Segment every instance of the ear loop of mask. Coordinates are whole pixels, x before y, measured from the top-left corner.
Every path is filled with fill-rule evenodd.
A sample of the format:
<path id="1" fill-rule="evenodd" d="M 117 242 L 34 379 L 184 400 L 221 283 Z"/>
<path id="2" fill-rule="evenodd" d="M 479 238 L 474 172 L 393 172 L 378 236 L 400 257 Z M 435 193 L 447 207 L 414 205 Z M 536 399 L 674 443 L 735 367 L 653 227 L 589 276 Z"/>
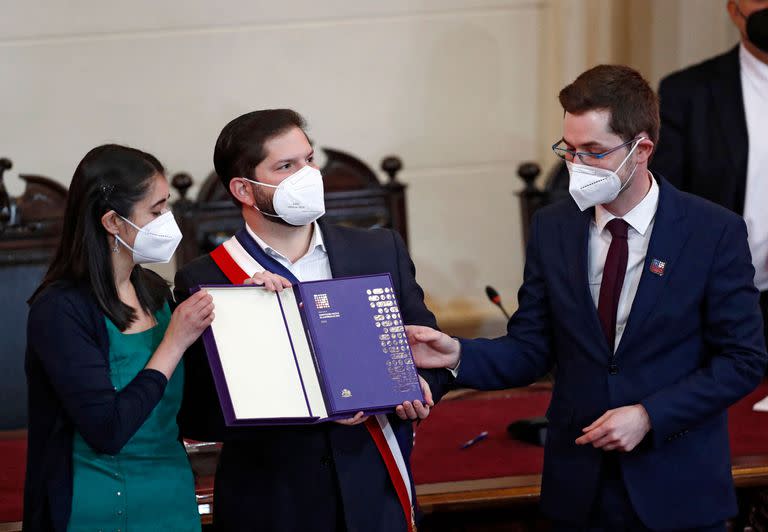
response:
<path id="1" fill-rule="evenodd" d="M 157 260 L 157 258 L 148 256 L 137 251 L 120 237 L 117 233 L 114 238 L 134 254 L 150 260 Z M 134 228 L 139 232 L 143 231 L 143 227 L 142 229 L 128 219 L 119 214 L 116 213 L 118 216 Z M 165 235 L 160 235 L 156 233 L 148 232 L 146 233 L 156 236 L 165 237 Z"/>
<path id="2" fill-rule="evenodd" d="M 279 186 L 263 183 L 253 180 L 246 178 L 240 178 L 246 181 L 259 185 L 275 189 L 279 188 Z M 258 211 L 263 215 L 282 219 L 282 217 L 276 214 L 271 214 L 260 210 L 256 205 L 255 202 L 251 207 Z"/>
<path id="3" fill-rule="evenodd" d="M 135 253 L 134 248 L 121 238 L 119 234 L 114 234 L 115 242 L 115 248 L 117 248 L 117 244 L 118 242 L 127 249 L 133 253 Z M 116 212 L 115 213 L 116 215 L 136 229 L 139 230 L 139 228 L 129 220 Z M 117 249 L 113 249 L 114 252 L 117 253 Z"/>
<path id="4" fill-rule="evenodd" d="M 642 138 L 637 139 L 636 143 L 619 166 L 615 172 L 619 171 L 630 157 L 641 141 L 645 140 L 645 137 L 640 137 Z M 636 164 L 634 168 L 626 182 L 621 186 L 617 195 L 621 194 L 630 184 L 635 174 L 638 164 Z"/>
<path id="5" fill-rule="evenodd" d="M 167 235 L 151 232 L 153 231 L 148 231 L 144 228 L 138 226 L 132 222 L 128 219 L 118 214 L 118 216 L 134 228 L 139 232 L 144 232 L 148 234 L 153 236 L 157 236 L 163 238 L 167 238 Z M 159 215 L 162 216 L 166 214 L 171 211 L 166 210 Z"/>

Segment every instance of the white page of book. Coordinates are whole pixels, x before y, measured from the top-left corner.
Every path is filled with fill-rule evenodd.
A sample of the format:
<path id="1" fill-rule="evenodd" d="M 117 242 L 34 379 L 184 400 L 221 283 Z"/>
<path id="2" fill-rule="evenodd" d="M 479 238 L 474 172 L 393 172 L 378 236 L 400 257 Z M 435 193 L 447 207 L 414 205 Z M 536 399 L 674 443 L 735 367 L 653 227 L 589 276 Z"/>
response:
<path id="1" fill-rule="evenodd" d="M 298 304 L 293 290 L 284 290 L 280 294 L 286 321 L 288 325 L 307 395 L 313 415 L 322 418 L 328 417 L 324 398 L 321 388 L 309 343 L 299 311 Z"/>
<path id="2" fill-rule="evenodd" d="M 297 418 L 310 416 L 285 325 L 276 295 L 262 288 L 256 287 L 219 288 L 211 287 L 205 289 L 213 297 L 215 318 L 211 326 L 235 414 L 237 419 Z"/>

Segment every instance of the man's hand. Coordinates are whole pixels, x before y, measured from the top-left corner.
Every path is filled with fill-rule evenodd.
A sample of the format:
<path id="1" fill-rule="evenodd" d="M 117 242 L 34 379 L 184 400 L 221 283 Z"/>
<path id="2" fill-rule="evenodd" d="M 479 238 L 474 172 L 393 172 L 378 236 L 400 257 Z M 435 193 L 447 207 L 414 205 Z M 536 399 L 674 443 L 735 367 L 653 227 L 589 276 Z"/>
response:
<path id="1" fill-rule="evenodd" d="M 348 426 L 352 426 L 364 423 L 366 422 L 369 416 L 365 416 L 363 412 L 361 411 L 354 416 L 355 417 L 338 420 L 333 421 L 339 424 Z"/>
<path id="2" fill-rule="evenodd" d="M 460 352 L 460 345 L 457 340 L 441 332 L 428 327 L 409 325 L 405 327 L 407 336 L 417 367 L 422 368 L 455 368 L 459 362 Z"/>
<path id="3" fill-rule="evenodd" d="M 396 413 L 401 420 L 409 420 L 424 419 L 429 415 L 430 407 L 434 406 L 431 391 L 427 382 L 419 375 L 420 384 L 425 398 L 425 404 L 418 400 L 411 402 L 406 400 L 403 404 L 396 407 Z M 358 412 L 354 417 L 335 421 L 336 423 L 348 426 L 354 426 L 365 422 L 369 416 L 364 416 L 364 412 Z"/>
<path id="4" fill-rule="evenodd" d="M 267 289 L 274 292 L 281 292 L 284 288 L 288 288 L 292 286 L 289 280 L 279 275 L 265 271 L 256 273 L 250 278 L 245 280 L 242 284 L 251 285 L 262 285 Z"/>
<path id="5" fill-rule="evenodd" d="M 639 404 L 609 410 L 589 426 L 583 429 L 584 435 L 574 441 L 579 445 L 591 444 L 595 447 L 608 451 L 615 450 L 626 452 L 633 450 L 642 440 L 651 428 L 650 419 L 644 407 Z"/>
<path id="6" fill-rule="evenodd" d="M 425 404 L 418 400 L 411 402 L 406 400 L 403 404 L 396 407 L 396 413 L 401 420 L 409 420 L 424 419 L 429 415 L 431 407 L 435 405 L 432 396 L 428 383 L 419 375 L 419 380 L 425 400 Z"/>

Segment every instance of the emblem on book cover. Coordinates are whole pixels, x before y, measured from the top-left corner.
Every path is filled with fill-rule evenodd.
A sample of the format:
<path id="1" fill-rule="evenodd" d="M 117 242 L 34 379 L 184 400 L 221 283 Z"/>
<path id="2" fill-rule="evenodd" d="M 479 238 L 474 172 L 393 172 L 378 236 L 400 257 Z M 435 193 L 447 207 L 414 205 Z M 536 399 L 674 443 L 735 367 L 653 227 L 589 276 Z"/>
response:
<path id="1" fill-rule="evenodd" d="M 329 299 L 327 294 L 314 294 L 313 296 L 316 307 L 319 310 L 331 308 L 330 307 Z"/>
<path id="2" fill-rule="evenodd" d="M 347 398 L 352 397 L 352 394 L 350 390 L 345 388 L 341 392 L 341 397 L 343 398 Z"/>

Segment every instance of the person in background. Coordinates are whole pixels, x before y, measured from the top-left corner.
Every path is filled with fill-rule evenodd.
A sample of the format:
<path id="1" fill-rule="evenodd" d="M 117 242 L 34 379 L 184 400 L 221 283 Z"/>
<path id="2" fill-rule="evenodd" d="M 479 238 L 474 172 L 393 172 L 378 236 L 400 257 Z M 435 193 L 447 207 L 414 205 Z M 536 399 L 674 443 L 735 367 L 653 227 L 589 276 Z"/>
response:
<path id="1" fill-rule="evenodd" d="M 180 360 L 186 349 L 213 320 L 213 299 L 202 290 L 171 311 L 171 294 L 166 281 L 140 264 L 169 261 L 182 237 L 168 205 L 169 189 L 162 165 L 154 156 L 129 147 L 106 145 L 92 149 L 77 166 L 69 190 L 61 239 L 45 279 L 30 300 L 26 361 L 29 409 L 28 454 L 24 500 L 24 530 L 33 531 L 158 530 L 193 531 L 201 529 L 192 473 L 175 421 L 182 400 L 183 370 Z"/>
<path id="2" fill-rule="evenodd" d="M 700 196 L 719 204 L 744 217 L 748 230 L 749 245 L 755 270 L 755 284 L 761 293 L 760 303 L 764 321 L 764 334 L 768 339 L 768 211 L 765 207 L 768 187 L 768 0 L 729 0 L 726 4 L 727 11 L 741 38 L 740 44 L 726 53 L 669 75 L 661 81 L 659 88 L 661 123 L 660 139 L 651 168 L 667 177 L 677 188 Z"/>

